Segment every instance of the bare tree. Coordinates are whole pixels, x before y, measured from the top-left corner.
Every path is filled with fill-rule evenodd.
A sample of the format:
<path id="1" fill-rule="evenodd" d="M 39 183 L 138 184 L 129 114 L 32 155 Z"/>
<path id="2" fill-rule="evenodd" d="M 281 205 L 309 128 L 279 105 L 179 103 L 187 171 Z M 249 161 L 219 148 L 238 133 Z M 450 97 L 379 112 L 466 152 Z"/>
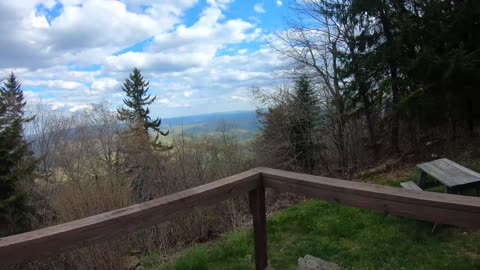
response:
<path id="1" fill-rule="evenodd" d="M 298 15 L 297 20 L 289 22 L 290 26 L 288 30 L 278 33 L 277 37 L 280 42 L 275 47 L 278 52 L 292 60 L 298 72 L 307 72 L 312 81 L 317 84 L 320 91 L 323 112 L 326 112 L 325 118 L 326 130 L 337 151 L 339 166 L 344 174 L 350 165 L 348 140 L 346 134 L 346 130 L 349 119 L 349 114 L 347 104 L 347 82 L 341 73 L 343 66 L 341 59 L 341 53 L 348 49 L 346 36 L 350 30 L 350 26 L 343 23 L 336 19 L 334 15 L 323 12 L 325 5 L 333 4 L 344 5 L 348 0 L 316 0 L 312 1 L 296 1 L 293 7 Z"/>

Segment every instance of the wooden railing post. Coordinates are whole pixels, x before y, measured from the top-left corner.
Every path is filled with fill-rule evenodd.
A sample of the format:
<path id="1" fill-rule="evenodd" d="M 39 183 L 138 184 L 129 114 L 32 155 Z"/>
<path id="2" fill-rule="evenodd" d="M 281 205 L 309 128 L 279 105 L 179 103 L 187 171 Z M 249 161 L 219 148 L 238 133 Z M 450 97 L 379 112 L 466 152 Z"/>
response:
<path id="1" fill-rule="evenodd" d="M 266 218 L 265 195 L 265 189 L 262 181 L 260 181 L 256 189 L 249 192 L 249 199 L 250 211 L 252 215 L 253 219 L 254 238 L 256 270 L 262 270 L 266 269 L 268 265 L 267 252 L 266 224 Z"/>

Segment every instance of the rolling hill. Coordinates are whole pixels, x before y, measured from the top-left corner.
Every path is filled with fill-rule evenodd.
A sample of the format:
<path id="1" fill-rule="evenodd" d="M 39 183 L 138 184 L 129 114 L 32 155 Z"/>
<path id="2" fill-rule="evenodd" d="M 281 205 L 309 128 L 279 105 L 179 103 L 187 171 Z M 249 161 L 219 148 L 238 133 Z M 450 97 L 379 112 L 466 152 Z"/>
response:
<path id="1" fill-rule="evenodd" d="M 177 134 L 181 132 L 182 129 L 189 136 L 196 136 L 204 134 L 214 134 L 218 132 L 219 127 L 219 123 L 224 122 L 226 123 L 228 131 L 233 133 L 242 139 L 248 139 L 253 137 L 261 126 L 256 117 L 256 111 L 236 111 L 234 112 L 214 113 L 208 114 L 170 118 L 166 118 L 162 119 L 162 129 L 170 129 L 173 134 Z"/>

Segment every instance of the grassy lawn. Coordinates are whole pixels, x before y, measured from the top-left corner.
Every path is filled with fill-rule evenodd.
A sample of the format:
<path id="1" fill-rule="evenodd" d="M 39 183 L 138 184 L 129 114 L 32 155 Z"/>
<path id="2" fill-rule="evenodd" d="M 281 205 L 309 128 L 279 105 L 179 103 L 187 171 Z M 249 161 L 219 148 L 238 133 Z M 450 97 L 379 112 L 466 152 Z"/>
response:
<path id="1" fill-rule="evenodd" d="M 329 203 L 311 200 L 282 211 L 268 221 L 268 246 L 270 265 L 275 269 L 295 269 L 298 257 L 310 254 L 339 264 L 348 269 L 480 269 L 480 231 L 459 229 L 445 226 L 432 233 L 432 224 Z M 196 246 L 186 251 L 174 263 L 161 266 L 157 255 L 150 255 L 144 259 L 144 269 L 174 269 L 178 270 L 197 269 L 254 269 L 252 234 L 250 230 L 237 232 L 226 235 L 213 244 Z"/>
<path id="2" fill-rule="evenodd" d="M 470 230 L 446 226 L 438 227 L 434 233 L 431 232 L 433 224 L 335 204 L 314 200 L 310 200 L 284 210 L 268 220 L 268 245 L 269 261 L 273 270 L 296 269 L 297 259 L 308 254 L 336 263 L 347 269 L 416 269 L 443 269 L 447 270 L 480 269 L 480 230 Z M 145 258 L 143 262 L 144 268 L 149 270 L 228 269 L 254 269 L 253 244 L 252 228 L 227 234 L 215 242 L 195 246 L 183 252 L 178 259 L 168 265 L 162 265 L 160 255 L 153 254 Z M 418 181 L 418 172 L 413 167 L 405 170 L 368 177 L 360 181 L 386 185 L 397 186 L 404 181 Z M 444 192 L 444 188 L 436 186 L 434 179 L 428 179 L 428 191 Z"/>

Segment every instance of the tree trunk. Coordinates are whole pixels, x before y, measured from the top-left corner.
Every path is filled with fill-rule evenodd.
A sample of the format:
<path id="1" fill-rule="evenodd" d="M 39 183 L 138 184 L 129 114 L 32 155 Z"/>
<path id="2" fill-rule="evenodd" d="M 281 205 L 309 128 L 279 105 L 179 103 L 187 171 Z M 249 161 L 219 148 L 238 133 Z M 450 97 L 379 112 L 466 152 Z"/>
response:
<path id="1" fill-rule="evenodd" d="M 378 146 L 376 140 L 375 124 L 373 118 L 371 108 L 371 103 L 367 95 L 367 90 L 366 88 L 363 84 L 359 89 L 363 104 L 364 109 L 363 112 L 366 118 L 368 132 L 369 134 L 369 144 L 371 149 L 373 149 L 374 159 L 375 161 L 379 159 L 379 151 Z"/>
<path id="2" fill-rule="evenodd" d="M 394 38 L 392 32 L 391 25 L 383 5 L 380 9 L 380 16 L 381 22 L 384 32 L 386 38 L 388 53 L 388 63 L 390 71 L 392 87 L 392 94 L 391 115 L 392 113 L 391 122 L 391 148 L 392 152 L 399 153 L 399 118 L 397 110 L 398 108 L 399 100 L 398 73 L 398 66 L 396 60 L 396 50 L 394 47 Z M 385 3 L 382 4 L 386 5 Z"/>
<path id="3" fill-rule="evenodd" d="M 471 97 L 469 96 L 471 95 L 467 95 L 466 97 L 466 101 L 467 117 L 467 121 L 469 132 L 469 134 L 472 138 L 474 135 L 474 130 L 475 128 L 474 123 L 473 106 L 473 102 Z"/>

